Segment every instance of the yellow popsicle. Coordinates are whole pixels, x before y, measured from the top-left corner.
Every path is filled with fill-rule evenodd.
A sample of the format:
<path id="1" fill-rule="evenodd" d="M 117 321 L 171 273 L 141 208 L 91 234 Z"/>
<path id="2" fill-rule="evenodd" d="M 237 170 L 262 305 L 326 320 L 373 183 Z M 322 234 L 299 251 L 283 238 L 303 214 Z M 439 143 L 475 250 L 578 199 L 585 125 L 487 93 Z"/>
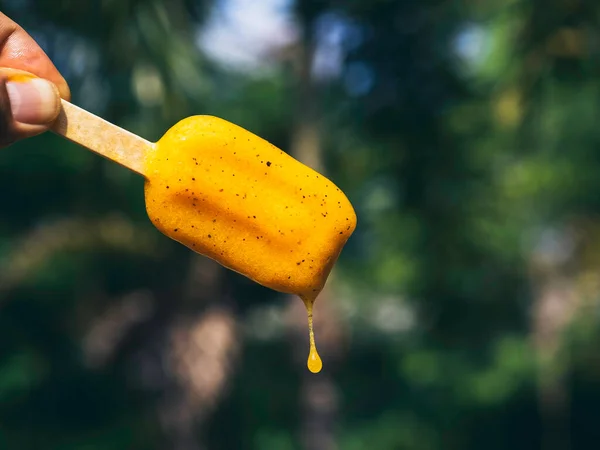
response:
<path id="1" fill-rule="evenodd" d="M 114 125 L 62 99 L 62 110 L 52 129 L 56 133 L 146 177 L 145 192 L 147 212 L 154 225 L 167 236 L 271 289 L 300 296 L 306 305 L 309 322 L 310 353 L 307 365 L 312 372 L 320 372 L 322 364 L 315 347 L 312 325 L 312 307 L 343 247 L 356 227 L 356 215 L 346 196 L 329 180 L 254 134 L 224 120 L 209 116 L 194 116 L 183 120 L 170 129 L 156 144 Z M 25 82 L 34 75 L 20 71 L 14 71 L 11 82 Z"/>
<path id="2" fill-rule="evenodd" d="M 147 212 L 154 225 L 166 235 L 269 288 L 312 300 L 320 292 L 342 248 L 354 229 L 356 217 L 348 199 L 331 181 L 294 159 L 271 144 L 246 130 L 219 118 L 208 116 L 195 116 L 183 120 L 169 130 L 158 142 L 154 150 L 147 153 L 145 171 L 147 179 L 145 188 Z"/>

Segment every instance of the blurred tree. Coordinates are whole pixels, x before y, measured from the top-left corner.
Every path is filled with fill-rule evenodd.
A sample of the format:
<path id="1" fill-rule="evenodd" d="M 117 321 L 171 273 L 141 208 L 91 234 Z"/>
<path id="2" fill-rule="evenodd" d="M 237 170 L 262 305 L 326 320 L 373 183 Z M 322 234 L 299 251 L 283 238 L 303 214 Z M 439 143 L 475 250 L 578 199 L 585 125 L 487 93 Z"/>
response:
<path id="1" fill-rule="evenodd" d="M 544 449 L 593 448 L 597 440 L 593 409 L 599 396 L 598 331 L 598 151 L 598 5 L 583 0 L 458 2 L 443 0 L 354 0 L 343 2 L 300 0 L 288 4 L 299 37 L 269 56 L 268 71 L 234 70 L 211 61 L 196 43 L 209 18 L 232 4 L 185 0 L 1 1 L 0 8 L 38 38 L 73 87 L 74 102 L 152 140 L 183 116 L 200 113 L 216 114 L 246 127 L 329 174 L 355 203 L 360 225 L 345 251 L 325 297 L 319 300 L 317 339 L 322 341 L 325 369 L 320 376 L 304 376 L 305 317 L 300 302 L 290 303 L 164 238 L 146 220 L 140 178 L 52 136 L 41 136 L 3 151 L 0 160 L 3 220 L 0 227 L 0 448 L 43 449 L 297 449 Z"/>

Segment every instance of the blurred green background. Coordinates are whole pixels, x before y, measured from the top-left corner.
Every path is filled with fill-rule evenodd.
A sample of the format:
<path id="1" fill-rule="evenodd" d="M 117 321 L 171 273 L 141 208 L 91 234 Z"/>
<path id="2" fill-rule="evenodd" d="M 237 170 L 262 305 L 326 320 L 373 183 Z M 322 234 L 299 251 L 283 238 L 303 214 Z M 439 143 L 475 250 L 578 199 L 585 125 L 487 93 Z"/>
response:
<path id="1" fill-rule="evenodd" d="M 35 36 L 69 82 L 75 103 L 149 139 L 157 139 L 178 120 L 193 114 L 212 114 L 246 127 L 330 177 L 345 191 L 357 210 L 359 224 L 316 307 L 316 335 L 325 368 L 318 376 L 308 373 L 306 316 L 301 301 L 266 290 L 163 237 L 145 217 L 142 178 L 49 133 L 0 151 L 0 448 L 24 450 L 201 450 L 365 450 L 597 449 L 600 436 L 600 7 L 594 0 L 343 0 L 0 0 L 0 9 Z"/>

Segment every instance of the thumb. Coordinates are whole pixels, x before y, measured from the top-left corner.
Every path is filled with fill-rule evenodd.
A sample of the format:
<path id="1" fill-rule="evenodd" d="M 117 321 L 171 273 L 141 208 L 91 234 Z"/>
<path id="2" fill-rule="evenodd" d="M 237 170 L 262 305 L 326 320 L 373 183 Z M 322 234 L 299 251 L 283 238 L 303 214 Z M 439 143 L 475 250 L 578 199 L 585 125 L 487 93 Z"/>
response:
<path id="1" fill-rule="evenodd" d="M 60 110 L 60 98 L 58 90 L 54 84 L 46 80 L 31 75 L 26 72 L 0 68 L 0 145 L 5 145 L 20 139 L 32 136 L 46 131 L 51 123 L 57 118 Z"/>

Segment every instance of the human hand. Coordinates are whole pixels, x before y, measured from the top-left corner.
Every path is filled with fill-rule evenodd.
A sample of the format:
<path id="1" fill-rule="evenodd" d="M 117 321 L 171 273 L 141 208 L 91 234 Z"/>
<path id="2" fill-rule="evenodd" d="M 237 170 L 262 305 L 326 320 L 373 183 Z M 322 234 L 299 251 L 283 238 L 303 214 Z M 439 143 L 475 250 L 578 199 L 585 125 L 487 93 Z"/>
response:
<path id="1" fill-rule="evenodd" d="M 45 132 L 60 113 L 60 97 L 70 100 L 70 92 L 67 83 L 45 53 L 27 32 L 0 11 L 0 148 L 19 140 Z"/>

